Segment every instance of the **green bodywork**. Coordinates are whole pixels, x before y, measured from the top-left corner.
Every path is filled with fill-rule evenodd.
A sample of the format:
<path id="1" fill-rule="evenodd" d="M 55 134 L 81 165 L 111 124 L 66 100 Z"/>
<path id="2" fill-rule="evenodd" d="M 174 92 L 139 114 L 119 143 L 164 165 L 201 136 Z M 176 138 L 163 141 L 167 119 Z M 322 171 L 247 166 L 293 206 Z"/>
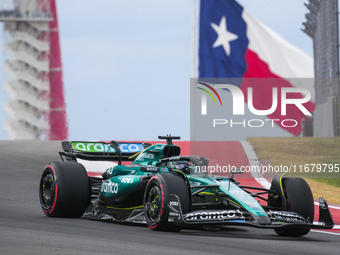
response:
<path id="1" fill-rule="evenodd" d="M 159 163 L 160 159 L 164 158 L 163 150 L 165 146 L 174 146 L 176 145 L 155 144 L 134 155 L 135 159 L 131 165 L 117 165 L 106 170 L 106 174 L 107 178 L 101 186 L 101 197 L 112 199 L 121 197 L 128 193 L 138 189 L 142 190 L 142 180 L 156 174 L 160 174 L 173 171 L 173 169 L 169 169 L 166 167 L 161 167 Z M 214 196 L 218 199 L 223 199 L 241 209 L 244 209 L 253 215 L 267 217 L 267 214 L 259 203 L 250 195 L 227 178 L 213 175 L 197 174 L 196 173 L 186 175 L 190 183 L 193 192 L 197 191 L 201 185 L 219 185 L 219 188 L 208 188 L 201 193 L 207 196 Z M 144 167 L 152 167 L 154 171 L 149 172 L 140 170 Z M 223 192 L 225 196 L 218 198 L 218 193 Z M 157 167 L 157 171 L 154 170 Z"/>
<path id="2" fill-rule="evenodd" d="M 217 184 L 221 186 L 217 190 L 213 188 L 203 191 L 207 194 L 216 195 L 217 192 L 222 192 L 227 195 L 225 198 L 228 202 L 245 209 L 251 213 L 260 216 L 266 216 L 267 214 L 263 209 L 261 205 L 250 195 L 227 178 L 223 178 L 216 176 L 212 175 L 208 175 L 203 177 L 198 175 L 192 174 L 194 175 L 187 175 L 189 179 L 191 184 L 191 188 L 195 191 L 195 187 L 199 188 L 199 186 L 204 185 L 215 185 Z"/>

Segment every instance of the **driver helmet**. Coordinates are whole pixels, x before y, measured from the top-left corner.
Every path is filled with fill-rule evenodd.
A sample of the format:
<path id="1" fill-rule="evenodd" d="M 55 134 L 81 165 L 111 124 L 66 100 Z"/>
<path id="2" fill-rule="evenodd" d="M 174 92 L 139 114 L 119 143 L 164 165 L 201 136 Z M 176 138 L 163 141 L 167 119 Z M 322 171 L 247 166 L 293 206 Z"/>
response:
<path id="1" fill-rule="evenodd" d="M 189 174 L 190 173 L 189 162 L 187 161 L 171 161 L 167 163 L 167 168 L 171 169 L 172 170 L 179 170 L 185 173 L 185 174 Z"/>

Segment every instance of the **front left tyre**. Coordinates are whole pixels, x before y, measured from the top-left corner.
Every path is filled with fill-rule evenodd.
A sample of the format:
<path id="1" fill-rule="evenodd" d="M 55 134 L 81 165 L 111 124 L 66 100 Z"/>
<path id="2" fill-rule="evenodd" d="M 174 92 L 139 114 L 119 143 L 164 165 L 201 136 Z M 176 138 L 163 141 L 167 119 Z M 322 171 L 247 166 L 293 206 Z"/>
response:
<path id="1" fill-rule="evenodd" d="M 174 224 L 168 221 L 169 213 L 170 211 L 168 206 L 171 194 L 176 195 L 179 199 L 181 205 L 182 213 L 184 214 L 188 212 L 190 207 L 190 195 L 189 190 L 183 176 L 178 175 L 171 173 L 165 173 L 163 174 L 158 174 L 151 178 L 148 183 L 145 190 L 144 197 L 144 209 L 145 219 L 147 224 L 150 229 L 158 231 L 180 231 L 181 227 Z"/>
<path id="2" fill-rule="evenodd" d="M 75 162 L 53 162 L 46 166 L 42 173 L 39 188 L 39 196 L 42 209 L 45 214 L 50 217 L 63 217 L 74 218 L 81 217 L 84 213 L 90 201 L 90 183 L 84 166 Z"/>

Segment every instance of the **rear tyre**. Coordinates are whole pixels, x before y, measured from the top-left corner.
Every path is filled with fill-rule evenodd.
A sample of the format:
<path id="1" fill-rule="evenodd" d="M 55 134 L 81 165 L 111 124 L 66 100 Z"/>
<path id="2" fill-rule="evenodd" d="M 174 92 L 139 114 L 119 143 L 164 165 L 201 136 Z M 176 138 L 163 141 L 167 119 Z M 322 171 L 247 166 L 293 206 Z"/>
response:
<path id="1" fill-rule="evenodd" d="M 168 222 L 169 210 L 168 206 L 171 193 L 179 197 L 183 214 L 188 213 L 190 206 L 190 197 L 189 190 L 185 181 L 183 177 L 181 176 L 169 173 L 170 174 L 159 174 L 151 178 L 148 183 L 145 190 L 144 197 L 144 211 L 146 222 L 149 228 L 153 230 L 160 231 L 180 231 L 181 227 L 172 224 Z"/>
<path id="2" fill-rule="evenodd" d="M 72 218 L 81 217 L 84 213 L 90 201 L 90 185 L 86 170 L 81 164 L 73 162 L 53 162 L 46 166 L 42 173 L 39 188 L 39 196 L 42 209 L 47 216 L 54 217 L 68 217 Z"/>
<path id="3" fill-rule="evenodd" d="M 314 218 L 314 201 L 311 189 L 305 180 L 301 178 L 294 177 L 282 178 L 282 183 L 286 199 L 286 208 L 283 208 L 284 211 L 291 211 L 299 214 L 312 223 Z M 275 229 L 276 233 L 281 236 L 286 236 L 297 237 L 305 235 L 309 233 L 310 229 L 300 228 L 284 228 L 280 229 Z"/>

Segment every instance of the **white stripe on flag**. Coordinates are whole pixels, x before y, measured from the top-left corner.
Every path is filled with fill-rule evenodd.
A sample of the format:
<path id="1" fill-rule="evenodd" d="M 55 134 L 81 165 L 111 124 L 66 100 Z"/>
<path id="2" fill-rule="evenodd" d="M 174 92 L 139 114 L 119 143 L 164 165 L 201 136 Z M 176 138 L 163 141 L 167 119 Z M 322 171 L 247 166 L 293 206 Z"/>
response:
<path id="1" fill-rule="evenodd" d="M 280 35 L 252 16 L 245 10 L 243 10 L 242 17 L 247 24 L 247 36 L 249 40 L 249 44 L 248 48 L 259 56 L 259 58 L 268 64 L 271 71 L 282 78 L 314 78 L 314 68 L 313 59 L 308 55 L 281 37 Z M 312 94 L 312 101 L 315 101 L 314 87 L 311 85 L 306 87 L 306 82 L 302 83 L 297 79 L 291 84 L 296 87 L 300 87 L 308 89 Z"/>

